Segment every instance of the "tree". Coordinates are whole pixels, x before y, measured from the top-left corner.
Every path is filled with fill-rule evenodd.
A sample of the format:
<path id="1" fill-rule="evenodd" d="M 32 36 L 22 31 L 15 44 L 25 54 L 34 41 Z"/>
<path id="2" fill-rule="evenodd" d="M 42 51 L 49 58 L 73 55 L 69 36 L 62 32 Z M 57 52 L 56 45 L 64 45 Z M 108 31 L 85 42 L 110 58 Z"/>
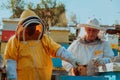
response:
<path id="1" fill-rule="evenodd" d="M 59 25 L 57 24 L 61 21 L 59 20 L 61 15 L 64 13 L 65 13 L 65 8 L 64 4 L 60 3 L 61 4 L 57 4 L 56 0 L 55 1 L 49 0 L 42 0 L 38 5 L 37 3 L 37 7 L 33 10 L 37 13 L 37 16 L 38 14 L 40 18 L 41 16 L 41 20 L 42 18 L 44 22 L 47 27 L 48 30 L 49 26 L 55 26 L 53 25 L 61 26 L 66 26 L 67 24 L 68 23 L 65 24 L 61 22 L 61 25 L 59 23 Z"/>
<path id="2" fill-rule="evenodd" d="M 24 0 L 9 0 L 7 1 L 9 2 L 4 4 L 4 2 L 2 7 L 4 7 L 8 9 L 11 9 L 13 14 L 10 18 L 19 18 L 24 9 L 24 4 L 25 6 Z"/>
<path id="3" fill-rule="evenodd" d="M 70 19 L 71 22 L 76 25 L 78 24 L 76 15 L 75 14 L 71 14 Z"/>
<path id="4" fill-rule="evenodd" d="M 36 14 L 42 19 L 45 24 L 45 25 L 47 28 L 48 30 L 49 26 L 59 25 L 58 26 L 60 25 L 61 26 L 65 26 L 68 24 L 66 23 L 62 23 L 61 21 L 61 24 L 59 18 L 64 12 L 65 15 L 65 8 L 64 4 L 60 3 L 57 3 L 56 0 L 40 0 L 40 3 L 36 4 L 30 3 L 25 3 L 24 0 L 8 0 L 8 4 L 4 4 L 5 7 L 11 9 L 13 13 L 14 14 L 10 17 L 13 18 L 19 18 L 21 14 L 25 8 L 26 6 L 24 5 L 27 5 L 27 8 L 32 10 L 35 11 Z M 67 18 L 63 17 L 65 18 L 64 20 Z M 59 22 L 60 24 L 58 25 Z M 33 7 L 34 6 L 36 7 Z"/>

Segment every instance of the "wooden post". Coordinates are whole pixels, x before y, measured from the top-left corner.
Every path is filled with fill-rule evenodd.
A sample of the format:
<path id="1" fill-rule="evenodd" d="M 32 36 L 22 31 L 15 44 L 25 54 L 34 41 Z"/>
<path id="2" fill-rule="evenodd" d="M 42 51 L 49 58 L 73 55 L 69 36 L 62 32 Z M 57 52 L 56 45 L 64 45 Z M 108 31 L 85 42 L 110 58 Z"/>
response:
<path id="1" fill-rule="evenodd" d="M 118 57 L 120 54 L 120 33 L 118 33 L 118 37 L 119 35 L 118 40 Z"/>

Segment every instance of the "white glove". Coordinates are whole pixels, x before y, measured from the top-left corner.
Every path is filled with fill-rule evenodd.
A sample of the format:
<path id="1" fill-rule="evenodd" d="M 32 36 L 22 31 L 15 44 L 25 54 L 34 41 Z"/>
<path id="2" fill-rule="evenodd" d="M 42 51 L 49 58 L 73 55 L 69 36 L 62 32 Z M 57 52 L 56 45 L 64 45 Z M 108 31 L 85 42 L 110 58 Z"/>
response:
<path id="1" fill-rule="evenodd" d="M 104 64 L 109 63 L 111 62 L 111 58 L 103 58 L 102 60 Z"/>
<path id="2" fill-rule="evenodd" d="M 80 65 L 80 61 L 76 58 L 75 57 L 75 56 L 66 49 L 63 47 L 62 47 L 58 49 L 56 56 L 72 64 L 74 68 L 75 66 L 75 68 Z"/>
<path id="3" fill-rule="evenodd" d="M 17 76 L 16 67 L 16 61 L 11 59 L 9 59 L 6 61 L 6 65 L 7 77 L 8 80 L 17 80 Z"/>
<path id="4" fill-rule="evenodd" d="M 74 68 L 77 68 L 81 63 L 79 60 L 72 55 L 66 60 L 69 62 L 73 65 Z"/>
<path id="5" fill-rule="evenodd" d="M 94 65 L 101 66 L 99 65 L 103 65 L 107 63 L 110 63 L 111 62 L 111 58 L 95 58 L 93 59 Z"/>

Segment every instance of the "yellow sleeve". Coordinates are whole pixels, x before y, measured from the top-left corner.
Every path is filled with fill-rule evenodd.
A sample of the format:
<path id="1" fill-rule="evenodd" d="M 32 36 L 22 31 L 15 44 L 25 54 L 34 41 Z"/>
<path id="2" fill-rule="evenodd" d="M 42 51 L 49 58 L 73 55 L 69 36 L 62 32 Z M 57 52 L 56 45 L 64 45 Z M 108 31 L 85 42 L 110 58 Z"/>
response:
<path id="1" fill-rule="evenodd" d="M 18 42 L 15 36 L 12 36 L 7 43 L 5 50 L 4 57 L 5 60 L 10 59 L 17 60 L 18 50 L 17 52 L 18 48 Z"/>
<path id="2" fill-rule="evenodd" d="M 46 49 L 48 53 L 49 54 L 54 57 L 56 57 L 56 54 L 58 50 L 61 46 L 61 45 L 52 40 L 50 37 L 45 34 L 44 33 L 42 40 L 44 48 L 46 48 Z"/>

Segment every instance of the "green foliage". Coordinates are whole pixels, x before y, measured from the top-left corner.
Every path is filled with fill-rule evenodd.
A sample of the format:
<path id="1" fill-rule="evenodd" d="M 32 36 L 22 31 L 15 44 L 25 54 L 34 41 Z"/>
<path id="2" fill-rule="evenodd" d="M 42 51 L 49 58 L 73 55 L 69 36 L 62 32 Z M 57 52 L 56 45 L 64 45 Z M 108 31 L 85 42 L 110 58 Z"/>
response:
<path id="1" fill-rule="evenodd" d="M 57 24 L 58 22 L 59 24 L 59 18 L 62 13 L 65 13 L 65 8 L 64 4 L 60 3 L 59 5 L 56 1 L 57 0 L 40 0 L 41 2 L 37 4 L 29 3 L 26 4 L 24 0 L 8 0 L 8 4 L 4 4 L 5 7 L 12 10 L 13 14 L 11 17 L 12 18 L 19 18 L 21 14 L 25 8 L 26 7 L 29 9 L 33 10 L 33 12 L 34 10 L 36 14 L 42 19 L 45 24 L 46 27 L 47 25 L 47 29 L 49 26 L 53 26 Z M 62 25 L 65 26 L 68 24 L 66 22 L 66 25 Z"/>
<path id="2" fill-rule="evenodd" d="M 2 7 L 4 7 L 8 9 L 11 9 L 13 14 L 11 17 L 12 18 L 19 18 L 21 13 L 23 12 L 25 3 L 24 2 L 23 0 L 8 0 L 8 2 L 4 4 L 4 2 Z"/>
<path id="3" fill-rule="evenodd" d="M 57 4 L 56 1 L 48 0 L 42 0 L 41 3 L 37 4 L 36 8 L 33 9 L 38 16 L 42 19 L 43 19 L 44 22 L 48 29 L 49 26 L 53 26 L 57 24 L 58 22 L 59 24 L 59 18 L 62 13 L 65 13 L 65 8 L 64 4 Z"/>
<path id="4" fill-rule="evenodd" d="M 75 14 L 71 14 L 70 19 L 70 21 L 77 25 L 78 24 L 76 15 Z"/>

